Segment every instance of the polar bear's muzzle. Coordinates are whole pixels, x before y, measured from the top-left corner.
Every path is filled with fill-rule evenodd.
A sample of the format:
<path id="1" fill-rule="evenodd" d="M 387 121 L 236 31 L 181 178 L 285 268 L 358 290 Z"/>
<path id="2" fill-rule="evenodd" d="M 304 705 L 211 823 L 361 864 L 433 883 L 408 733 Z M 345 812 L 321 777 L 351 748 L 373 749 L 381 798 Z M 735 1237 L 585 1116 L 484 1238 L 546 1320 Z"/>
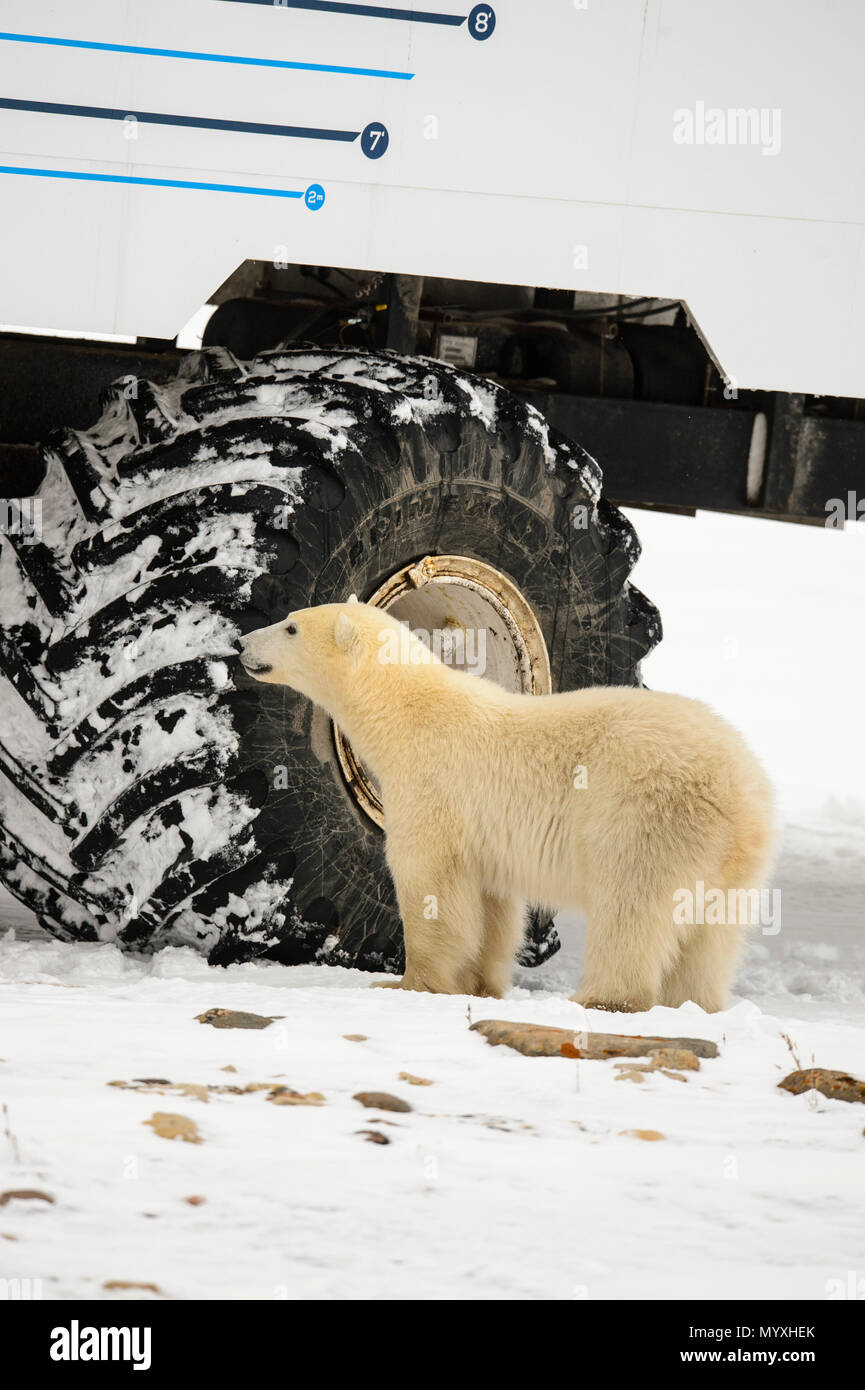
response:
<path id="1" fill-rule="evenodd" d="M 251 675 L 256 676 L 264 675 L 273 669 L 271 664 L 260 660 L 256 655 L 254 649 L 250 649 L 250 638 L 242 638 L 240 644 L 240 662 L 246 672 Z"/>
<path id="2" fill-rule="evenodd" d="M 240 659 L 245 670 L 252 675 L 260 675 L 272 671 L 272 666 L 263 664 L 254 664 L 252 660 L 242 655 Z"/>

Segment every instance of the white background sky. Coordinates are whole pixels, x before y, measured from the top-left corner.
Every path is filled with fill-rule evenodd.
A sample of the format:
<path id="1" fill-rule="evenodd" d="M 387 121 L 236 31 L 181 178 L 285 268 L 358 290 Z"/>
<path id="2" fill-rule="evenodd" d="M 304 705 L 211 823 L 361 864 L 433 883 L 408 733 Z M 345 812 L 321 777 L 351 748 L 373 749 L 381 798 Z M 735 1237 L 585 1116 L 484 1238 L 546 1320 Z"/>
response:
<path id="1" fill-rule="evenodd" d="M 865 521 L 840 531 L 746 517 L 699 512 L 696 518 L 627 509 L 644 546 L 633 580 L 661 610 L 665 639 L 643 665 L 645 684 L 706 700 L 741 730 L 774 780 L 783 809 L 816 812 L 834 797 L 852 818 L 865 817 Z"/>

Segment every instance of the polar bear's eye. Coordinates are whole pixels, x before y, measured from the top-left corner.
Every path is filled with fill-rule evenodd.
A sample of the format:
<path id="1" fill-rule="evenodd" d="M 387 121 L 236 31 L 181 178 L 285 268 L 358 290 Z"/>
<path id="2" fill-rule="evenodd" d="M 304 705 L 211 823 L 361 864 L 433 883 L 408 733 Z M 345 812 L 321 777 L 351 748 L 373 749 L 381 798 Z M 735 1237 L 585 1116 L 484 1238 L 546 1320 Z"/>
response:
<path id="1" fill-rule="evenodd" d="M 292 623 L 287 623 L 285 630 L 288 635 L 292 636 L 296 635 L 298 630 L 296 624 Z"/>

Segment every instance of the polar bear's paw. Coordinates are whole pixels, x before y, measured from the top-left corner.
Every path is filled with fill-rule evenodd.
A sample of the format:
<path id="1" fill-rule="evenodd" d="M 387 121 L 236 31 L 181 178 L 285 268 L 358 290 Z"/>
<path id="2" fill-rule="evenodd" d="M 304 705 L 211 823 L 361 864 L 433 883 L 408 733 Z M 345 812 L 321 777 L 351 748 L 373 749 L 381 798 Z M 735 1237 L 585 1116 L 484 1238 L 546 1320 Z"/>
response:
<path id="1" fill-rule="evenodd" d="M 457 994 L 462 992 L 457 986 L 445 977 L 430 979 L 419 979 L 415 976 L 411 978 L 405 976 L 398 980 L 373 981 L 369 988 L 378 988 L 397 989 L 423 993 L 442 994 Z"/>
<path id="2" fill-rule="evenodd" d="M 632 1002 L 628 1000 L 601 999 L 581 991 L 578 991 L 569 997 L 571 1001 L 579 1004 L 588 1009 L 610 1013 L 631 1013 L 642 1012 L 650 1008 L 652 1004 L 643 1004 Z"/>

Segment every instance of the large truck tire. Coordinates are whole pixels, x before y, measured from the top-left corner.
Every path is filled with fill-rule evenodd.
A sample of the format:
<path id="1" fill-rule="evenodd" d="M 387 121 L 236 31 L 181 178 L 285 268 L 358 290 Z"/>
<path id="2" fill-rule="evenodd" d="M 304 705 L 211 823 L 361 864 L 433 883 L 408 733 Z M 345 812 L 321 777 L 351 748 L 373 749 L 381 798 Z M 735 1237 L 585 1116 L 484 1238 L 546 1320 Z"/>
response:
<path id="1" fill-rule="evenodd" d="M 451 634 L 448 659 L 468 661 L 457 639 L 484 629 L 487 674 L 515 688 L 537 691 L 640 682 L 640 661 L 661 636 L 657 612 L 627 580 L 640 549 L 630 523 L 600 496 L 600 469 L 585 452 L 548 428 L 538 412 L 493 383 L 430 359 L 312 348 L 272 351 L 244 364 L 220 348 L 190 355 L 177 378 L 162 386 L 128 380 L 114 384 L 95 427 L 52 438 L 45 446 L 39 535 L 4 535 L 0 552 L 0 877 L 63 940 L 114 941 L 132 951 L 191 944 L 221 964 L 258 956 L 398 971 L 403 967 L 401 929 L 376 814 L 374 783 L 320 710 L 288 689 L 252 682 L 236 661 L 238 636 L 300 607 L 356 596 L 388 605 L 413 625 Z M 558 946 L 548 915 L 538 909 L 528 924 L 523 962 L 536 965 Z"/>

